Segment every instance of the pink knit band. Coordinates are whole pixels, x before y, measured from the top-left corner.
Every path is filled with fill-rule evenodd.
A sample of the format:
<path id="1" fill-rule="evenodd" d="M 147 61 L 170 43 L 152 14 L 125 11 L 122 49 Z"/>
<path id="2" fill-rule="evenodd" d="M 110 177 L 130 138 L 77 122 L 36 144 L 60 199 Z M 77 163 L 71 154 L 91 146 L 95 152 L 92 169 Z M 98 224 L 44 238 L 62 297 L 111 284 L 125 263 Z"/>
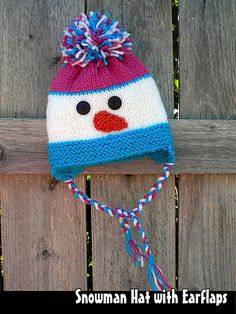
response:
<path id="1" fill-rule="evenodd" d="M 124 55 L 122 61 L 116 58 L 110 58 L 109 62 L 106 66 L 101 62 L 99 66 L 94 62 L 90 62 L 86 67 L 82 68 L 80 66 L 74 67 L 68 64 L 61 69 L 56 75 L 53 79 L 51 84 L 50 91 L 55 92 L 77 92 L 95 90 L 106 88 L 115 85 L 119 85 L 144 75 L 148 73 L 147 69 L 138 58 L 131 54 L 129 55 Z"/>

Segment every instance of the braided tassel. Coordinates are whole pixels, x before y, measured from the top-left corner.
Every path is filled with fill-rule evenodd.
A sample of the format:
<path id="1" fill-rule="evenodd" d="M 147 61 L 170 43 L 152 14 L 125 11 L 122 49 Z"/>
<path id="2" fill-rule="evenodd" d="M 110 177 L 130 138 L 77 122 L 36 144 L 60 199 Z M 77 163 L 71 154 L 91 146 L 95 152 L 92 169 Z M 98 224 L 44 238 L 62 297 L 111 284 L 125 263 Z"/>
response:
<path id="1" fill-rule="evenodd" d="M 130 231 L 130 227 L 128 223 L 124 224 L 124 220 L 122 218 L 120 224 L 122 228 L 125 233 L 125 245 L 127 254 L 131 257 L 133 262 L 135 266 L 139 266 L 144 267 L 144 260 L 148 263 L 147 274 L 147 278 L 151 286 L 153 291 L 171 290 L 171 286 L 168 284 L 163 276 L 161 269 L 155 264 L 154 258 L 151 252 L 146 235 L 142 227 L 139 219 L 132 214 L 131 220 L 138 231 L 142 238 L 143 246 L 139 244 L 133 239 Z"/>
<path id="2" fill-rule="evenodd" d="M 163 276 L 161 269 L 156 265 L 154 259 L 153 255 L 150 254 L 148 257 L 148 264 L 147 277 L 149 282 L 151 286 L 153 291 L 158 291 L 169 290 L 173 288 L 168 284 Z"/>
<path id="3" fill-rule="evenodd" d="M 125 233 L 125 246 L 127 254 L 131 257 L 133 262 L 135 266 L 139 267 L 143 267 L 144 266 L 144 262 L 145 256 L 142 252 L 142 248 L 132 237 L 130 231 L 129 231 Z"/>
<path id="4" fill-rule="evenodd" d="M 144 196 L 144 197 L 137 202 L 137 206 L 131 210 L 125 210 L 121 208 L 113 209 L 90 198 L 85 194 L 78 190 L 76 185 L 73 180 L 69 180 L 65 181 L 69 188 L 76 198 L 82 201 L 87 204 L 95 207 L 96 209 L 101 211 L 114 217 L 119 218 L 121 229 L 123 230 L 125 239 L 125 246 L 127 254 L 131 257 L 133 262 L 135 266 L 139 266 L 144 267 L 144 261 L 148 262 L 147 263 L 147 277 L 153 291 L 160 291 L 168 289 L 171 289 L 171 287 L 166 281 L 163 276 L 160 268 L 156 265 L 148 243 L 148 240 L 139 220 L 138 215 L 146 204 L 153 200 L 162 187 L 169 176 L 171 170 L 173 166 L 173 162 L 165 164 L 163 169 L 162 174 L 148 192 Z M 129 223 L 131 221 L 141 237 L 143 244 L 142 246 L 134 240 L 131 234 Z"/>

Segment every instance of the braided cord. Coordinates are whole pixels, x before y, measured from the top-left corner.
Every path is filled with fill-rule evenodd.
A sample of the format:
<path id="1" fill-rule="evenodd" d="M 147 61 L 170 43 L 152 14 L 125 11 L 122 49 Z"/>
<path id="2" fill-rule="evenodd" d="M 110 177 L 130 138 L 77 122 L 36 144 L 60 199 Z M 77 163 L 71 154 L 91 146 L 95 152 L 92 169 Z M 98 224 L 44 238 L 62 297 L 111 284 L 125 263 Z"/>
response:
<path id="1" fill-rule="evenodd" d="M 116 208 L 114 209 L 97 201 L 92 199 L 78 189 L 73 180 L 66 180 L 65 182 L 76 198 L 88 205 L 94 206 L 96 209 L 119 219 L 120 225 L 125 237 L 125 245 L 127 253 L 132 259 L 136 266 L 143 266 L 145 261 L 148 263 L 148 269 L 147 276 L 153 290 L 156 291 L 160 291 L 166 289 L 171 289 L 164 278 L 161 269 L 154 263 L 154 258 L 151 252 L 147 237 L 142 227 L 138 216 L 145 205 L 152 201 L 163 186 L 169 175 L 173 167 L 173 163 L 166 163 L 163 168 L 161 175 L 147 193 L 141 199 L 137 201 L 137 206 L 131 210 L 125 210 L 122 208 Z M 142 240 L 142 245 L 139 244 L 133 239 L 129 224 L 131 221 L 138 232 Z"/>

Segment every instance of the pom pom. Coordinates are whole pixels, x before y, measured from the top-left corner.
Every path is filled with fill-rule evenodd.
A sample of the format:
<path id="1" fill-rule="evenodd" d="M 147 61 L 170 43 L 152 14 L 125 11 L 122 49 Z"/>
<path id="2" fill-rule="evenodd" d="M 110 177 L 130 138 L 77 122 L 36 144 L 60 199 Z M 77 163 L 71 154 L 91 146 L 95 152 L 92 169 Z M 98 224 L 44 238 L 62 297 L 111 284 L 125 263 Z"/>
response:
<path id="1" fill-rule="evenodd" d="M 84 67 L 91 61 L 95 61 L 99 63 L 103 62 L 104 64 L 108 64 L 108 57 L 115 57 L 121 59 L 124 54 L 130 54 L 132 50 L 132 43 L 129 37 L 131 35 L 122 29 L 118 22 L 106 15 L 102 15 L 96 12 L 90 12 L 88 18 L 85 14 L 81 13 L 80 16 L 71 21 L 69 26 L 65 29 L 63 38 L 61 44 L 61 61 L 65 63 L 69 63 L 74 66 L 77 65 Z"/>

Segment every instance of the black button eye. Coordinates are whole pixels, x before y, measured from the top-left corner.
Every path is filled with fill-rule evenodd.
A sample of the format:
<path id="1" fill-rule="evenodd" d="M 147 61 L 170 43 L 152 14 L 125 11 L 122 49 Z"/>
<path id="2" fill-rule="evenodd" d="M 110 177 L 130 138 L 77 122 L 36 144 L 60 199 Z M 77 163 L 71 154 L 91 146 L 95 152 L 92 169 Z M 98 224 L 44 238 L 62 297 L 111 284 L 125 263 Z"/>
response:
<path id="1" fill-rule="evenodd" d="M 90 104 L 86 101 L 81 101 L 77 104 L 76 108 L 77 112 L 82 115 L 85 115 L 89 113 L 90 111 Z"/>
<path id="2" fill-rule="evenodd" d="M 121 99 L 117 96 L 114 96 L 110 97 L 108 101 L 108 106 L 111 107 L 109 108 L 113 110 L 117 110 L 121 107 L 122 103 Z"/>

